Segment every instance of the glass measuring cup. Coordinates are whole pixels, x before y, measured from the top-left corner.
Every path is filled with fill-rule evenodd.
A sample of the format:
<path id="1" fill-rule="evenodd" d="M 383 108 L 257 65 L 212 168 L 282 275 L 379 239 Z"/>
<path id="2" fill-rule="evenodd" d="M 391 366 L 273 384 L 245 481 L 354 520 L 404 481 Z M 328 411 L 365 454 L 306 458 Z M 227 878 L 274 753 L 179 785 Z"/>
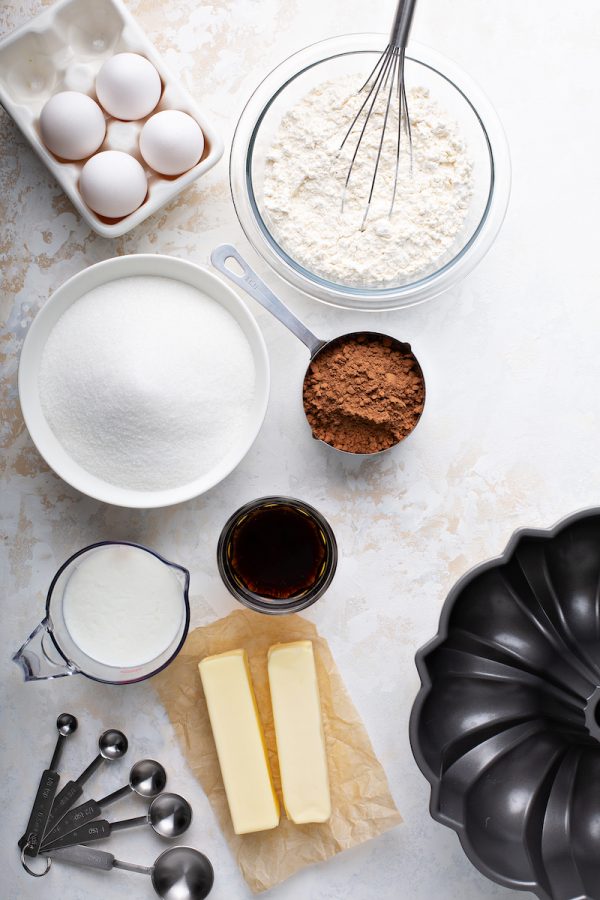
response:
<path id="1" fill-rule="evenodd" d="M 190 578 L 188 570 L 161 557 L 158 553 L 135 543 L 123 541 L 102 541 L 83 548 L 72 556 L 59 568 L 51 582 L 47 595 L 45 616 L 12 658 L 23 670 L 25 681 L 45 680 L 80 674 L 96 681 L 113 684 L 125 684 L 138 682 L 151 677 L 167 666 L 175 657 L 183 645 L 189 628 L 190 612 L 188 591 Z M 142 664 L 129 666 L 109 665 L 91 657 L 75 642 L 68 629 L 64 613 L 64 601 L 67 584 L 75 571 L 88 556 L 105 547 L 129 547 L 146 552 L 170 569 L 179 586 L 181 599 L 180 620 L 174 635 L 168 645 L 154 658 Z M 136 624 L 141 634 L 145 623 L 141 621 Z"/>

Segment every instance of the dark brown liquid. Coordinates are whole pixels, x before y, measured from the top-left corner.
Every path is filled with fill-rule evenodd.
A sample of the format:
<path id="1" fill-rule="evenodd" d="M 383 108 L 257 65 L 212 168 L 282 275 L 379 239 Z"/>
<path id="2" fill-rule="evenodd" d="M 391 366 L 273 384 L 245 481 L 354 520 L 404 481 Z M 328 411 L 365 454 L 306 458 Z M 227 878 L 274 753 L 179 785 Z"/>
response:
<path id="1" fill-rule="evenodd" d="M 246 590 L 265 598 L 285 600 L 304 593 L 316 584 L 323 572 L 327 557 L 327 539 L 320 526 L 310 515 L 290 505 L 278 504 L 269 504 L 251 511 L 238 522 L 232 531 L 229 544 L 228 559 L 233 576 Z"/>

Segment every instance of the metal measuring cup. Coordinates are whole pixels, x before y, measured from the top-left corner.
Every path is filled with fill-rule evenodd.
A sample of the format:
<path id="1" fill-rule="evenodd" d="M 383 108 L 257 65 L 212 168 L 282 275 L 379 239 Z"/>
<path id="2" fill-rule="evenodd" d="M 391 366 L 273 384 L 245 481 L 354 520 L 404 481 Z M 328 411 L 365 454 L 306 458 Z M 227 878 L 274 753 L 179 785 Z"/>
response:
<path id="1" fill-rule="evenodd" d="M 415 363 L 423 385 L 423 409 L 425 401 L 425 381 L 422 370 L 409 344 L 401 341 L 385 333 L 366 331 L 344 333 L 330 340 L 320 339 L 278 298 L 232 245 L 224 244 L 214 249 L 211 254 L 211 263 L 220 272 L 259 303 L 293 333 L 310 350 L 310 362 L 304 377 L 305 385 L 313 362 L 325 349 L 353 338 L 363 337 L 389 341 L 389 346 L 406 356 L 410 355 Z M 388 451 L 404 440 L 408 434 L 389 447 L 369 453 L 358 453 L 340 449 L 316 437 L 313 432 L 313 437 L 332 449 L 351 457 L 363 457 L 377 456 Z M 239 274 L 227 264 L 230 259 L 234 259 L 243 274 Z M 410 433 L 414 431 L 422 415 L 421 411 Z"/>

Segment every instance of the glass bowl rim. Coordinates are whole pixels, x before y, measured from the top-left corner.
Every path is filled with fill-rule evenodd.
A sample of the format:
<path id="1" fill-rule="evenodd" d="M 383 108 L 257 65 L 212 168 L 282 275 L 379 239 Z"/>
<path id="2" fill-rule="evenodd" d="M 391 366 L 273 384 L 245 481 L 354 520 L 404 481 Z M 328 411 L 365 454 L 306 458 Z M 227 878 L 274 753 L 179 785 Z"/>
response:
<path id="1" fill-rule="evenodd" d="M 261 80 L 245 104 L 234 131 L 230 154 L 229 173 L 232 200 L 242 229 L 253 247 L 275 270 L 280 276 L 311 298 L 337 307 L 373 311 L 402 308 L 430 299 L 448 289 L 476 266 L 491 246 L 505 217 L 510 191 L 510 156 L 504 131 L 493 106 L 475 82 L 455 63 L 436 51 L 419 43 L 410 42 L 408 58 L 430 69 L 457 91 L 471 110 L 480 125 L 489 156 L 490 175 L 488 197 L 480 220 L 468 240 L 455 256 L 434 272 L 401 286 L 382 288 L 358 288 L 336 284 L 313 273 L 292 259 L 273 237 L 258 209 L 250 174 L 253 150 L 262 121 L 275 100 L 288 85 L 308 70 L 331 59 L 367 52 L 377 52 L 386 42 L 385 34 L 355 33 L 333 37 L 309 45 L 285 58 Z M 294 62 L 300 66 L 291 74 L 287 71 Z M 255 108 L 260 103 L 258 114 Z"/>

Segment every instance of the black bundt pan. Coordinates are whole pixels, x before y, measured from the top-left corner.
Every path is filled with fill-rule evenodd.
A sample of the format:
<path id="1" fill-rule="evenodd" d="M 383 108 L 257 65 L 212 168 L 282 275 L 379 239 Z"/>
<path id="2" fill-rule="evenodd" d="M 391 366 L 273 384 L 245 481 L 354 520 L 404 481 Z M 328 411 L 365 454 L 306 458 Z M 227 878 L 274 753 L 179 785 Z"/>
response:
<path id="1" fill-rule="evenodd" d="M 575 514 L 548 531 L 522 530 L 513 535 L 503 555 L 471 571 L 451 590 L 442 612 L 438 635 L 418 652 L 416 659 L 422 685 L 411 714 L 411 742 L 415 759 L 431 786 L 431 814 L 435 820 L 455 830 L 469 859 L 486 876 L 507 887 L 531 891 L 544 900 L 600 900 L 600 508 Z"/>

